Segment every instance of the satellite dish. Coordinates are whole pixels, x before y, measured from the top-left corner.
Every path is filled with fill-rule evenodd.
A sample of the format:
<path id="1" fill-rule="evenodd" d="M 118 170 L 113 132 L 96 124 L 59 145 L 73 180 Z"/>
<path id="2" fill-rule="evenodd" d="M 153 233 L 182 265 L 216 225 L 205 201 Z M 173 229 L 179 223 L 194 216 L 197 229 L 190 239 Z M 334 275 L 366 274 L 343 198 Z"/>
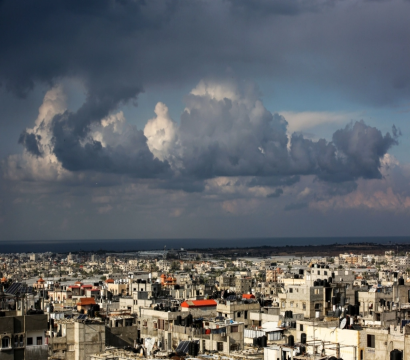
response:
<path id="1" fill-rule="evenodd" d="M 343 318 L 341 321 L 340 325 L 340 329 L 344 329 L 346 326 L 347 321 L 346 318 Z"/>

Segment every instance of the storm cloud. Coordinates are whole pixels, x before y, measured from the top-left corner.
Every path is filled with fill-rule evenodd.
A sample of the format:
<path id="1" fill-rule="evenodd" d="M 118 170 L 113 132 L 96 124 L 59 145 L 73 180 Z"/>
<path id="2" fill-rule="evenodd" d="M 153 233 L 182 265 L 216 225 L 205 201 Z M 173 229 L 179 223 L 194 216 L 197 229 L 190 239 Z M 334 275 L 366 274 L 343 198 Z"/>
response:
<path id="1" fill-rule="evenodd" d="M 0 140 L 10 136 L 21 148 L 3 152 L 0 162 L 0 237 L 30 237 L 31 229 L 37 229 L 37 237 L 62 237 L 60 224 L 83 224 L 69 228 L 66 236 L 78 237 L 81 231 L 107 236 L 172 236 L 192 234 L 224 236 L 272 234 L 272 218 L 285 235 L 296 216 L 314 236 L 326 211 L 406 211 L 410 210 L 409 171 L 394 158 L 395 147 L 403 137 L 396 126 L 396 113 L 405 111 L 410 94 L 410 48 L 408 44 L 410 2 L 398 0 L 386 2 L 343 2 L 330 0 L 178 1 L 99 0 L 35 1 L 0 0 L 0 86 L 3 105 L 12 96 L 18 99 L 0 114 L 0 125 L 4 125 Z M 160 95 L 186 91 L 180 108 Z M 330 234 L 338 226 L 341 234 L 345 230 L 336 213 L 327 226 Z M 362 232 L 361 218 L 373 224 L 371 215 L 354 216 L 350 216 Z M 273 83 L 274 92 L 267 97 L 258 89 L 257 82 L 265 91 Z M 65 87 L 67 83 L 75 83 L 74 101 Z M 146 108 L 136 119 L 128 109 Z M 29 110 L 13 110 L 14 104 L 31 105 Z M 102 216 L 107 220 L 96 233 L 89 224 L 100 225 Z M 384 109 L 376 121 L 370 119 L 378 109 Z M 324 133 L 317 130 L 325 124 L 332 124 Z M 15 219 L 21 219 L 27 228 L 17 225 Z M 156 99 L 148 106 L 147 94 Z M 334 104 L 325 103 L 329 99 L 337 99 Z M 230 221 L 239 216 L 243 221 Z M 34 111 L 40 106 L 37 118 Z"/>
<path id="2" fill-rule="evenodd" d="M 85 110 L 89 101 L 75 113 L 65 110 L 55 114 L 48 113 L 48 121 L 37 118 L 37 127 L 25 130 L 20 139 L 29 154 L 39 157 L 48 150 L 64 169 L 73 172 L 88 171 L 126 175 L 137 178 L 149 178 L 160 177 L 165 181 L 158 186 L 170 189 L 185 189 L 189 192 L 203 190 L 202 180 L 218 177 L 251 177 L 284 178 L 281 183 L 296 181 L 301 176 L 313 175 L 325 182 L 339 182 L 354 181 L 360 178 L 369 179 L 380 179 L 381 160 L 392 146 L 397 144 L 399 132 L 394 126 L 391 135 L 369 126 L 362 121 L 352 123 L 334 133 L 332 141 L 321 139 L 314 141 L 299 134 L 288 135 L 286 118 L 276 113 L 272 113 L 265 108 L 255 84 L 231 79 L 219 80 L 209 79 L 201 81 L 185 98 L 186 106 L 178 125 L 171 119 L 165 104 L 157 103 L 156 116 L 148 121 L 143 131 L 127 123 L 121 112 L 104 118 L 105 111 L 98 112 Z M 270 186 L 275 186 L 276 180 Z"/>

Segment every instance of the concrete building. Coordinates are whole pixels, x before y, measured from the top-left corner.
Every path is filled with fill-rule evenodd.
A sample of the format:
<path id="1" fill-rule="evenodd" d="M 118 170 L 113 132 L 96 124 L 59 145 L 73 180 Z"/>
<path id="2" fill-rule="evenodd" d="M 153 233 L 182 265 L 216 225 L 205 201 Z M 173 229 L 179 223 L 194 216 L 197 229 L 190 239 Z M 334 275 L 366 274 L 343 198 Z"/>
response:
<path id="1" fill-rule="evenodd" d="M 72 360 L 88 360 L 91 354 L 97 353 L 103 351 L 105 347 L 105 327 L 104 323 L 98 320 L 89 320 L 85 321 L 69 319 L 55 321 L 55 328 L 49 332 L 49 356 L 51 359 Z"/>
<path id="2" fill-rule="evenodd" d="M 0 313 L 0 360 L 46 360 L 48 347 L 45 336 L 45 332 L 47 329 L 47 315 L 42 314 L 30 315 L 18 315 L 13 311 L 4 311 Z"/>
<path id="3" fill-rule="evenodd" d="M 220 300 L 218 304 L 216 309 L 218 316 L 244 323 L 245 328 L 252 325 L 252 321 L 250 317 L 250 311 L 260 311 L 260 305 L 258 301 L 254 300 L 235 300 L 237 301 Z"/>
<path id="4" fill-rule="evenodd" d="M 285 288 L 285 292 L 277 294 L 281 311 L 291 311 L 303 314 L 305 318 L 323 317 L 325 314 L 324 299 L 325 301 L 325 291 L 323 286 L 295 285 L 290 285 Z"/>

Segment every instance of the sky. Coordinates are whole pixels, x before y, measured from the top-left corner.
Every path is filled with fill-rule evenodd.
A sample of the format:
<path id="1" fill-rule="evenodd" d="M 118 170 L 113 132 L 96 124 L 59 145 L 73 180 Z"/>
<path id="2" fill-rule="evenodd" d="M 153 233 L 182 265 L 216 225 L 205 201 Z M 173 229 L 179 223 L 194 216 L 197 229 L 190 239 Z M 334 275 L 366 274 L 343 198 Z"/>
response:
<path id="1" fill-rule="evenodd" d="M 409 236 L 410 194 L 410 121 L 410 1 L 296 0 L 154 0 L 26 1 L 0 0 L 0 240 L 219 238 L 366 236 Z"/>

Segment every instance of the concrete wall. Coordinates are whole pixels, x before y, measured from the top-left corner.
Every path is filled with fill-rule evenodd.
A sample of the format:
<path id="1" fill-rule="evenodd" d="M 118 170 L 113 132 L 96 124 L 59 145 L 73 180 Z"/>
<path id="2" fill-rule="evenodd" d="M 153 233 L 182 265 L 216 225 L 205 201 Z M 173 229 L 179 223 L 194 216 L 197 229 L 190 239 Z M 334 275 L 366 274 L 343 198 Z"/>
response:
<path id="1" fill-rule="evenodd" d="M 122 348 L 125 346 L 134 346 L 134 342 L 138 337 L 138 332 L 139 330 L 137 326 L 128 326 L 124 327 L 112 328 L 105 327 L 106 346 L 113 346 Z"/>

